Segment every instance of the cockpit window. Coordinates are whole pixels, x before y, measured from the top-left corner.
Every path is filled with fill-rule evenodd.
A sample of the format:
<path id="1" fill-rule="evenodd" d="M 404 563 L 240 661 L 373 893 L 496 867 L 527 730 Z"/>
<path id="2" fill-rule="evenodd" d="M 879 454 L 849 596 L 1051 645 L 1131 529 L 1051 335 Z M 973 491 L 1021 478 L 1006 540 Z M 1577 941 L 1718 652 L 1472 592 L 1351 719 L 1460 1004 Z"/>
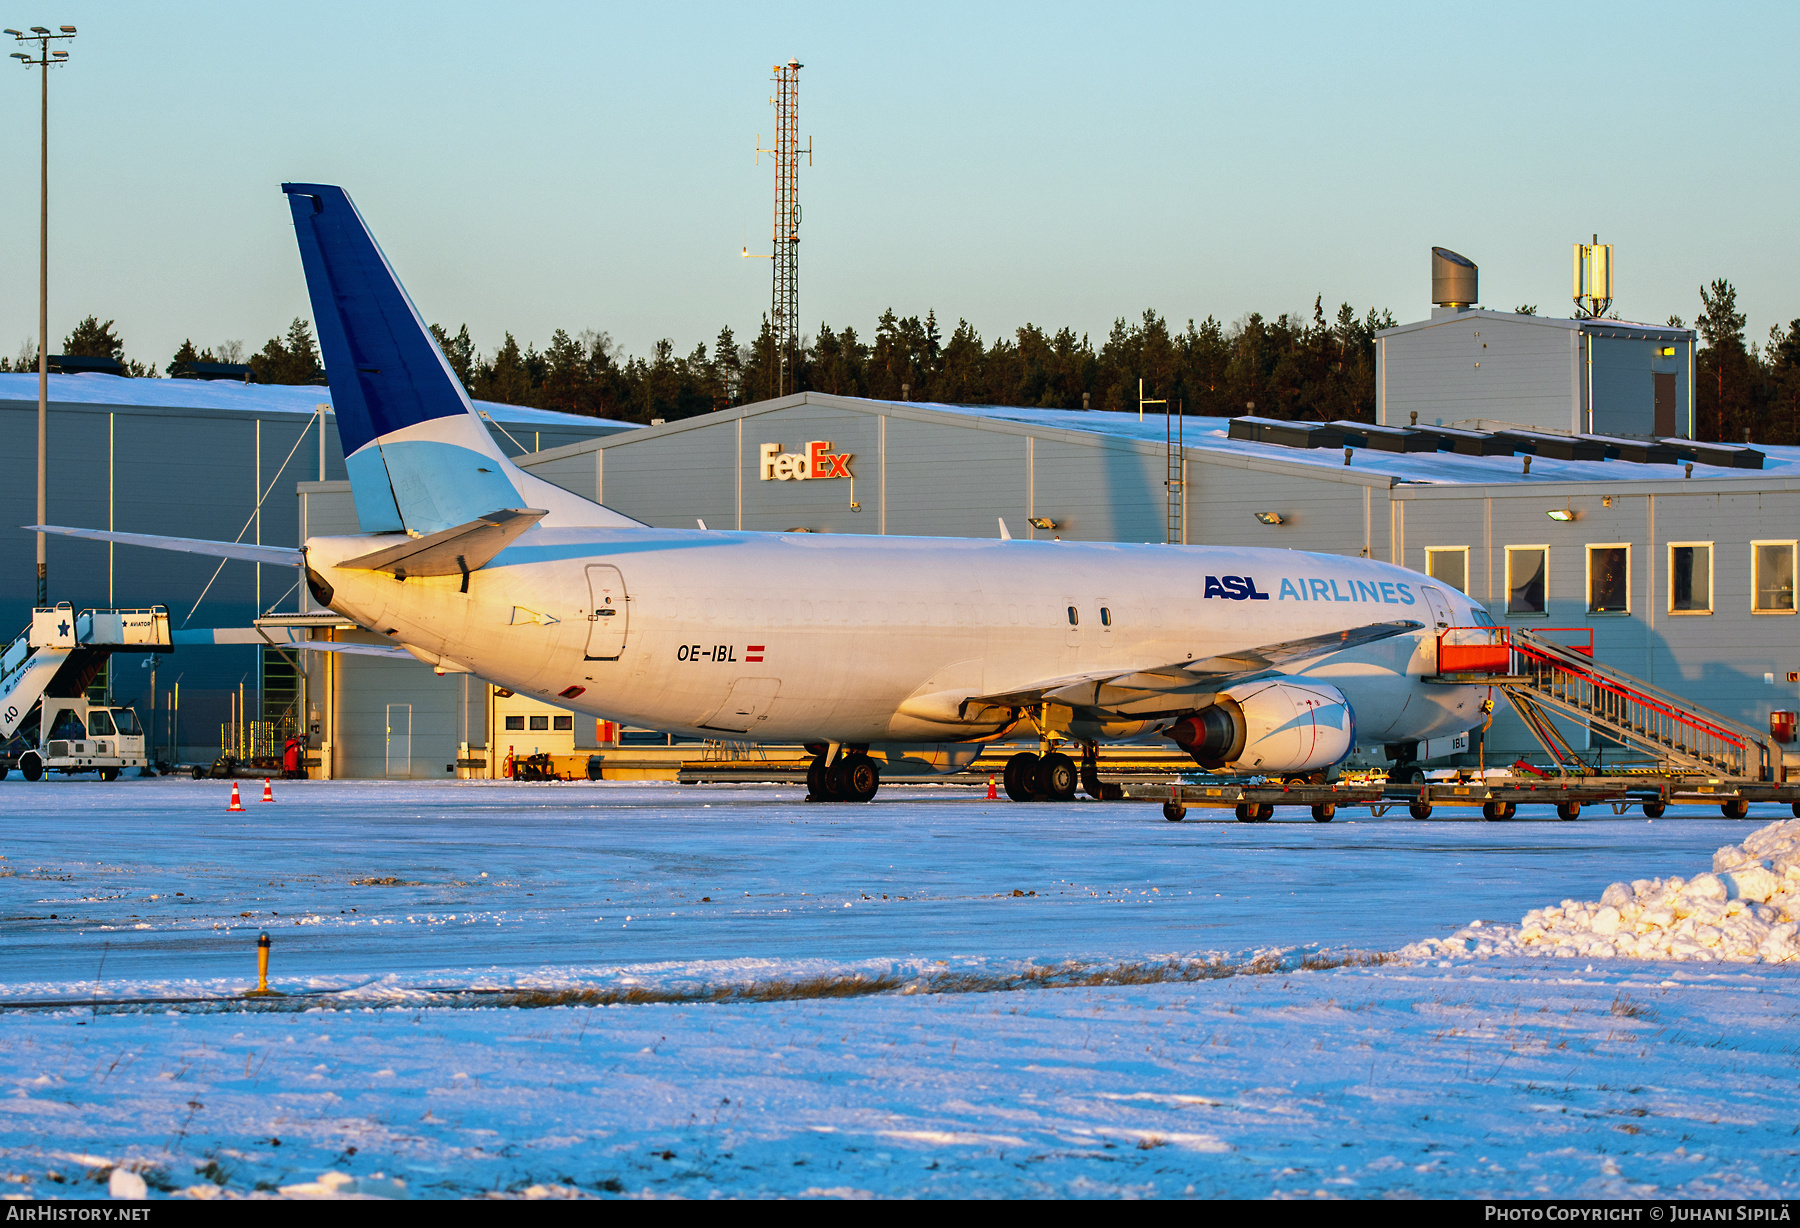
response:
<path id="1" fill-rule="evenodd" d="M 1471 607 L 1471 624 L 1477 626 L 1498 626 L 1483 606 L 1476 605 Z"/>

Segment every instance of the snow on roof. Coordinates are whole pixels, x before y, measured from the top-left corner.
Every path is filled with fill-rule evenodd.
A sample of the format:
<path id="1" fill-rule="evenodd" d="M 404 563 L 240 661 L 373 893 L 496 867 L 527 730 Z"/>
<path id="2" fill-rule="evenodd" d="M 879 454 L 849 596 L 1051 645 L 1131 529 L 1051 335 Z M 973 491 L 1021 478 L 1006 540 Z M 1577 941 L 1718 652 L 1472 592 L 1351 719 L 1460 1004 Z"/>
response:
<path id="1" fill-rule="evenodd" d="M 1528 475 L 1518 455 L 1478 457 L 1446 452 L 1395 453 L 1357 447 L 1351 465 L 1359 472 L 1387 475 L 1409 483 L 1450 485 L 1547 483 L 1578 481 L 1617 482 L 1671 480 L 1685 474 L 1680 465 L 1642 464 L 1625 461 L 1564 461 L 1533 455 Z M 1140 423 L 1137 413 L 982 406 L 921 402 L 882 402 L 936 411 L 1161 444 L 1166 440 L 1163 414 L 1147 412 Z M 1228 438 L 1229 418 L 1188 416 L 1184 424 L 1183 441 L 1186 448 L 1309 465 L 1341 473 L 1344 467 L 1342 450 L 1333 448 L 1306 449 Z M 1695 464 L 1696 476 L 1745 478 L 1800 477 L 1800 448 L 1758 444 L 1767 457 L 1761 471 Z"/>
<path id="2" fill-rule="evenodd" d="M 320 403 L 331 403 L 330 388 L 316 385 L 263 385 L 214 380 L 130 378 L 99 374 L 52 374 L 48 376 L 50 401 L 66 404 L 89 404 L 223 410 L 262 414 L 279 413 L 312 414 Z M 640 424 L 476 400 L 475 408 L 504 423 L 586 430 L 597 434 L 637 428 Z M 36 401 L 38 376 L 32 372 L 0 373 L 0 401 Z"/>

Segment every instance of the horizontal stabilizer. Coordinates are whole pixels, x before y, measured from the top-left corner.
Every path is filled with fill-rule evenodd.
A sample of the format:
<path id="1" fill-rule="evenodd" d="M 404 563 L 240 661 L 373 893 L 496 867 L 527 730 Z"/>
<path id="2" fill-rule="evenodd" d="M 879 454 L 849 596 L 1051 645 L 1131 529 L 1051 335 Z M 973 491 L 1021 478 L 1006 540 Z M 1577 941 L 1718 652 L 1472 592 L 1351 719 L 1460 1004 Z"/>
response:
<path id="1" fill-rule="evenodd" d="M 371 656 L 410 660 L 414 656 L 397 645 L 387 645 L 362 642 L 334 642 L 299 638 L 300 633 L 286 629 L 276 628 L 265 631 L 256 627 L 241 628 L 203 628 L 177 629 L 171 634 L 174 646 L 230 646 L 251 645 L 300 650 Z"/>
<path id="2" fill-rule="evenodd" d="M 303 551 L 297 548 L 236 542 L 221 542 L 208 540 L 45 525 L 22 526 L 30 531 L 179 552 L 205 555 L 280 566 L 303 567 L 305 563 Z"/>
<path id="3" fill-rule="evenodd" d="M 338 564 L 341 568 L 390 572 L 398 579 L 414 576 L 444 576 L 471 572 L 484 566 L 513 541 L 549 513 L 542 509 L 503 509 L 480 517 L 475 520 L 419 538 L 409 538 L 397 544 Z"/>
<path id="4" fill-rule="evenodd" d="M 364 643 L 348 643 L 317 641 L 296 641 L 284 643 L 278 641 L 274 647 L 306 651 L 329 652 L 350 655 L 369 656 L 403 660 L 414 660 L 414 656 L 402 647 Z"/>

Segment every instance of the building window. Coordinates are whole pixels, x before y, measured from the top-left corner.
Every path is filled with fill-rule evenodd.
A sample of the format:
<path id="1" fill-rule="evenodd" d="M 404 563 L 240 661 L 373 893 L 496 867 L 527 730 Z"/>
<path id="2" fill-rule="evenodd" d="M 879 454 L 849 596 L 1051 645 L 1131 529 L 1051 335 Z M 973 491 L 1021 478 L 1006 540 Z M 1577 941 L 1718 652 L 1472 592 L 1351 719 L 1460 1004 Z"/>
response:
<path id="1" fill-rule="evenodd" d="M 549 725 L 549 720 L 548 716 L 533 715 L 529 718 L 530 722 L 529 727 L 531 731 L 548 731 Z"/>
<path id="2" fill-rule="evenodd" d="M 524 716 L 505 716 L 505 729 L 509 731 L 524 731 Z"/>
<path id="3" fill-rule="evenodd" d="M 1751 542 L 1753 554 L 1753 613 L 1795 613 L 1795 541 L 1774 542 Z"/>
<path id="4" fill-rule="evenodd" d="M 1506 556 L 1508 597 L 1507 614 L 1515 616 L 1545 615 L 1547 608 L 1547 546 L 1507 547 Z"/>
<path id="5" fill-rule="evenodd" d="M 1426 549 L 1426 571 L 1429 576 L 1443 584 L 1460 592 L 1468 593 L 1468 547 L 1444 547 Z"/>
<path id="6" fill-rule="evenodd" d="M 1625 544 L 1602 544 L 1587 546 L 1587 586 L 1589 614 L 1628 614 L 1630 585 L 1629 546 Z"/>
<path id="7" fill-rule="evenodd" d="M 1712 543 L 1670 543 L 1669 548 L 1669 564 L 1670 584 L 1669 610 L 1670 614 L 1711 614 L 1713 606 L 1712 565 Z"/>
<path id="8" fill-rule="evenodd" d="M 553 717 L 553 729 L 559 731 L 572 731 L 572 716 L 568 715 L 558 715 Z"/>

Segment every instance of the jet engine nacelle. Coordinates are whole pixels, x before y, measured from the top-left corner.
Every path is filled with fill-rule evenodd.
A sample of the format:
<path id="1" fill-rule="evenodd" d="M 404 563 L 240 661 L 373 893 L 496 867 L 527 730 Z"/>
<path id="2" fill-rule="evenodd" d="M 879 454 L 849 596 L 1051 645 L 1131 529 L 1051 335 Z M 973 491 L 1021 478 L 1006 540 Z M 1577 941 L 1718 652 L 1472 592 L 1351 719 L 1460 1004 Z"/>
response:
<path id="1" fill-rule="evenodd" d="M 1354 712 L 1343 694 L 1329 685 L 1272 679 L 1240 684 L 1219 693 L 1214 703 L 1180 719 L 1165 733 L 1204 768 L 1275 773 L 1303 773 L 1321 770 L 1345 759 L 1355 747 Z"/>

